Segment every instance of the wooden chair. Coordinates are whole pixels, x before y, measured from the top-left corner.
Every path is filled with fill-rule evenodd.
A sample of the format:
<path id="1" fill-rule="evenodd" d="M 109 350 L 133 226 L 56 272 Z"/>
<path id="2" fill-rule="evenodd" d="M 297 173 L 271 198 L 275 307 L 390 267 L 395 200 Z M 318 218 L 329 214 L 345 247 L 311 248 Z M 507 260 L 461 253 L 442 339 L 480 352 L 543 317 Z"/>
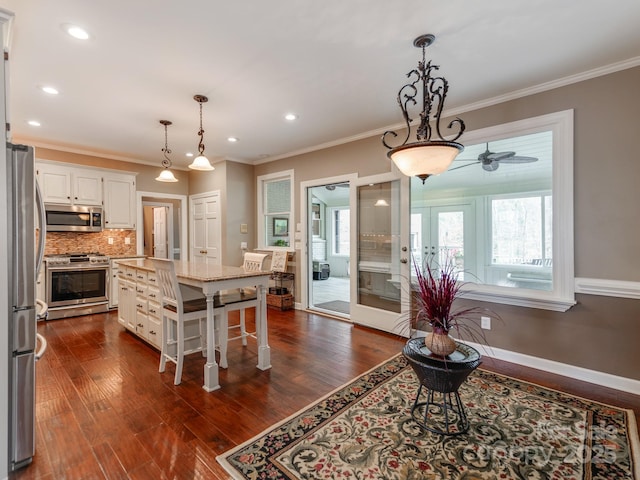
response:
<path id="1" fill-rule="evenodd" d="M 179 386 L 181 379 L 184 356 L 193 353 L 200 352 L 206 357 L 206 327 L 207 305 L 205 296 L 191 300 L 183 301 L 183 295 L 176 275 L 173 260 L 152 259 L 157 275 L 157 280 L 161 295 L 162 309 L 162 341 L 159 371 L 164 373 L 167 359 L 176 364 L 174 384 Z M 224 306 L 214 304 L 214 315 L 219 316 L 224 313 Z M 190 336 L 185 336 L 185 325 L 190 330 Z"/>
<path id="2" fill-rule="evenodd" d="M 245 320 L 245 311 L 247 308 L 256 307 L 258 303 L 257 292 L 255 288 L 240 288 L 220 291 L 215 301 L 225 308 L 225 313 L 223 323 L 220 328 L 220 342 L 219 346 L 220 354 L 220 366 L 223 368 L 228 368 L 228 364 L 226 356 L 228 342 L 234 340 L 241 339 L 243 347 L 247 345 L 247 337 L 256 338 L 256 332 L 247 332 Z M 245 252 L 243 262 L 243 268 L 248 271 L 264 271 L 266 266 L 266 261 L 269 255 L 250 252 Z M 240 311 L 239 323 L 230 324 L 228 319 L 230 311 Z M 234 336 L 229 336 L 229 331 L 238 329 L 239 333 Z"/>

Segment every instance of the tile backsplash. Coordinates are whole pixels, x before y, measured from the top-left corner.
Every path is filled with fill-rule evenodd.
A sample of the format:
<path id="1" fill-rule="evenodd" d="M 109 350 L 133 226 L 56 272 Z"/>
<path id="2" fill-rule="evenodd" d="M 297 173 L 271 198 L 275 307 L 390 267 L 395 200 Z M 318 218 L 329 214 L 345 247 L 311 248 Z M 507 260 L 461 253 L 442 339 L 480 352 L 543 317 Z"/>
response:
<path id="1" fill-rule="evenodd" d="M 90 233 L 56 232 L 48 232 L 45 244 L 45 255 L 63 254 L 74 252 L 98 252 L 110 256 L 117 256 L 136 255 L 136 234 L 135 230 L 103 230 L 102 232 Z M 125 243 L 128 237 L 130 244 Z M 112 244 L 109 243 L 109 239 L 112 239 Z"/>

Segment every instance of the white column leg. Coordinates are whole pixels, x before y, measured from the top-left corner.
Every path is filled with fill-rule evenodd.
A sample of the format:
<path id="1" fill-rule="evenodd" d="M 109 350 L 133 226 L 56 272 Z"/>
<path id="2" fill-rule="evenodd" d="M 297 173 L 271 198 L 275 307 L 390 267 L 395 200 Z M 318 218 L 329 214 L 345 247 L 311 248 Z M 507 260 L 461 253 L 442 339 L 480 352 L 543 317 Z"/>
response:
<path id="1" fill-rule="evenodd" d="M 215 356 L 215 347 L 216 343 L 215 338 L 214 296 L 214 292 L 206 293 L 207 305 L 207 361 L 204 367 L 204 383 L 203 388 L 208 392 L 216 390 L 220 388 L 218 367 Z"/>
<path id="2" fill-rule="evenodd" d="M 258 363 L 257 368 L 264 370 L 271 368 L 270 357 L 270 348 L 268 344 L 267 325 L 266 285 L 258 285 L 257 290 L 258 304 L 256 308 L 256 334 L 258 341 Z"/>

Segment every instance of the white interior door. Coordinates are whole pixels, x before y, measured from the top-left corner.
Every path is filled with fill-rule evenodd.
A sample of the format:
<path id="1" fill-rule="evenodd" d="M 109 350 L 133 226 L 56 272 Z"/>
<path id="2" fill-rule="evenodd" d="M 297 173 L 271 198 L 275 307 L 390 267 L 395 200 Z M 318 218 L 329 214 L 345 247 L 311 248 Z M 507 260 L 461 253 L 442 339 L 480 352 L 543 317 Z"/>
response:
<path id="1" fill-rule="evenodd" d="M 221 264 L 221 224 L 220 195 L 218 191 L 206 194 L 191 196 L 190 199 L 191 207 L 190 211 L 191 223 L 191 244 L 190 253 L 191 261 L 217 265 Z"/>
<path id="2" fill-rule="evenodd" d="M 351 202 L 351 252 L 350 261 L 356 273 L 351 276 L 351 299 L 350 304 L 351 320 L 355 323 L 390 332 L 400 333 L 399 321 L 409 310 L 410 247 L 409 240 L 409 179 L 404 176 L 400 178 L 391 174 L 385 174 L 372 177 L 360 178 L 353 183 Z"/>
<path id="3" fill-rule="evenodd" d="M 168 243 L 167 220 L 167 207 L 153 207 L 153 257 L 167 259 L 168 257 Z"/>

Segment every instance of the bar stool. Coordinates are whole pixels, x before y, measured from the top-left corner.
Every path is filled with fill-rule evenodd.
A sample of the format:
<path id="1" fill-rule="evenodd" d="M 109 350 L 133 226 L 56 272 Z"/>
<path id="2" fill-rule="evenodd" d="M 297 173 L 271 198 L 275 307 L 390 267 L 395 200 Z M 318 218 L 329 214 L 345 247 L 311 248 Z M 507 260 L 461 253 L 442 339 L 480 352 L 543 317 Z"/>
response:
<path id="1" fill-rule="evenodd" d="M 207 305 L 205 297 L 184 301 L 178 280 L 176 275 L 173 261 L 153 258 L 152 261 L 156 270 L 158 285 L 161 293 L 162 311 L 162 341 L 159 372 L 164 372 L 167 360 L 176 364 L 174 384 L 179 386 L 181 379 L 184 356 L 200 351 L 206 357 L 206 329 Z M 197 324 L 197 333 L 185 338 L 185 326 L 191 324 Z M 214 304 L 214 318 L 224 316 L 224 306 Z M 223 323 L 218 320 L 215 324 Z M 197 345 L 193 345 L 197 339 Z"/>
<path id="2" fill-rule="evenodd" d="M 223 321 L 220 327 L 220 342 L 219 346 L 220 354 L 220 364 L 221 368 L 228 368 L 228 364 L 226 356 L 228 342 L 234 340 L 241 339 L 243 347 L 247 345 L 247 337 L 257 338 L 255 331 L 247 333 L 245 319 L 245 309 L 253 307 L 257 307 L 258 301 L 257 292 L 255 288 L 239 288 L 220 291 L 216 298 L 216 302 L 225 307 L 225 313 Z M 266 260 L 269 255 L 260 253 L 246 252 L 243 259 L 243 268 L 247 271 L 263 271 L 265 268 Z M 239 323 L 229 324 L 229 311 L 240 311 Z M 230 337 L 228 331 L 239 329 L 239 334 Z"/>

